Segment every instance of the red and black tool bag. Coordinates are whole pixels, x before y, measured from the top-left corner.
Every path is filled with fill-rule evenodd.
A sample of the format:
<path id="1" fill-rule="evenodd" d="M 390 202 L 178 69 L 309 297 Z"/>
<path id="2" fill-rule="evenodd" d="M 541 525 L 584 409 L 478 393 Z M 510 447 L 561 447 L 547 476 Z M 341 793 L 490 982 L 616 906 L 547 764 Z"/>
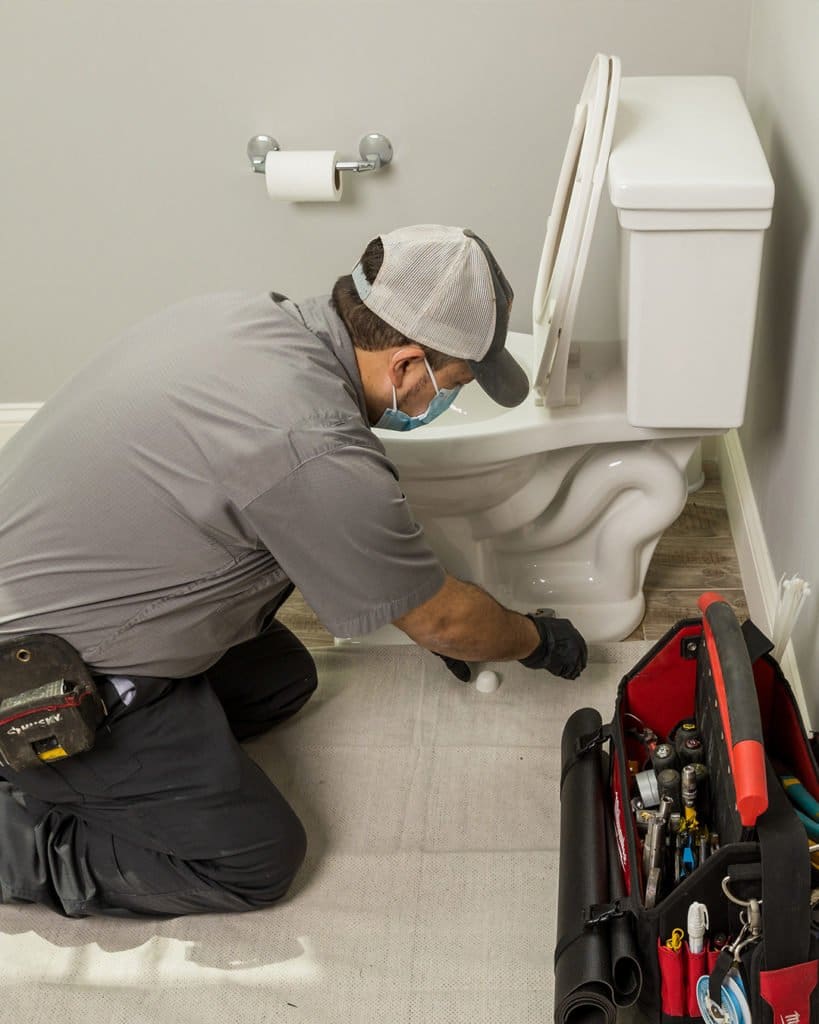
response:
<path id="1" fill-rule="evenodd" d="M 762 899 L 762 937 L 743 950 L 741 975 L 754 1024 L 805 1024 L 819 1021 L 818 933 L 811 914 L 811 861 L 807 835 L 778 779 L 783 768 L 797 777 L 814 798 L 819 799 L 819 771 L 791 688 L 770 653 L 771 645 L 749 621 L 741 628 L 729 606 L 713 593 L 700 598 L 703 618 L 680 621 L 620 682 L 613 724 L 610 789 L 619 858 L 627 897 L 622 903 L 635 928 L 643 976 L 640 1005 L 652 1020 L 666 1022 L 700 1021 L 695 988 L 699 977 L 710 974 L 710 995 L 717 1000 L 732 957 L 707 946 L 701 954 L 691 954 L 686 940 L 678 950 L 665 944 L 676 928 L 685 931 L 690 903 L 705 903 L 710 917 L 709 937 L 738 935 L 741 907 L 725 896 L 723 879 L 741 900 Z M 682 720 L 696 718 L 709 772 L 711 829 L 719 832 L 722 845 L 648 909 L 645 905 L 642 844 L 631 805 L 633 763 L 644 764 L 648 757 L 641 734 L 646 728 L 665 739 Z"/>

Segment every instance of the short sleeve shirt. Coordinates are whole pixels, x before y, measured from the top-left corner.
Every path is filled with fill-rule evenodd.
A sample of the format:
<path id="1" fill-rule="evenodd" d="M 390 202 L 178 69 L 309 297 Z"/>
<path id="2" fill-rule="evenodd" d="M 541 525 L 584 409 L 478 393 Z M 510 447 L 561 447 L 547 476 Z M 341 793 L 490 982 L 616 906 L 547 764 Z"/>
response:
<path id="1" fill-rule="evenodd" d="M 230 647 L 255 635 L 291 580 L 330 631 L 339 636 L 367 633 L 411 611 L 439 591 L 445 577 L 402 493 L 396 469 L 369 424 L 351 338 L 326 297 L 291 303 L 281 296 L 228 293 L 189 300 L 145 321 L 104 349 L 37 412 L 0 452 L 0 639 L 33 630 L 61 634 L 98 672 L 184 677 L 206 670 Z"/>

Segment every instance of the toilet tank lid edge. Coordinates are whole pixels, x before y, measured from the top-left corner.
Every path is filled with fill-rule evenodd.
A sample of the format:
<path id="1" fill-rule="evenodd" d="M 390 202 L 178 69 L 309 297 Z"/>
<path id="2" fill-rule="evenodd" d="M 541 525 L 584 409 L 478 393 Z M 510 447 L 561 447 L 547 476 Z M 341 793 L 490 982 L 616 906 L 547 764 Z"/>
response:
<path id="1" fill-rule="evenodd" d="M 616 209 L 666 209 L 732 210 L 769 209 L 773 206 L 774 185 L 757 132 L 735 79 L 725 76 L 662 76 L 622 79 L 616 129 L 608 169 L 609 195 Z"/>

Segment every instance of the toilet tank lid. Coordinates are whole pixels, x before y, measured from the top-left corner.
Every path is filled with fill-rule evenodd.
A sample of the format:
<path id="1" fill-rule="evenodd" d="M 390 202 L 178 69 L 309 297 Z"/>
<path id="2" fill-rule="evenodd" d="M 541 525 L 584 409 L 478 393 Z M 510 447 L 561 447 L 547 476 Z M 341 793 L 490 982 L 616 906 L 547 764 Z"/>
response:
<path id="1" fill-rule="evenodd" d="M 621 80 L 619 111 L 608 169 L 609 192 L 613 205 L 619 209 L 656 210 L 770 209 L 773 205 L 774 185 L 757 133 L 735 79 L 728 77 L 706 76 L 665 76 L 657 77 L 625 77 Z"/>

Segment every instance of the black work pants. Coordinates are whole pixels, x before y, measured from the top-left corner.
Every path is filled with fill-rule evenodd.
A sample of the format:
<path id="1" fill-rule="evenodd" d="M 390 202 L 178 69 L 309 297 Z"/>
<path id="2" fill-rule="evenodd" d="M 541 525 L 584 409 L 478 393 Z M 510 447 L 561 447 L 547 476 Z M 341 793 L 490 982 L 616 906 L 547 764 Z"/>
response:
<path id="1" fill-rule="evenodd" d="M 0 767 L 0 900 L 43 903 L 68 916 L 142 914 L 158 916 L 248 910 L 268 905 L 284 895 L 304 857 L 307 842 L 301 822 L 274 785 L 237 742 L 264 731 L 299 710 L 316 688 L 315 664 L 302 643 L 275 619 L 260 636 L 231 649 L 205 674 L 185 679 L 130 677 L 134 689 L 121 697 L 109 679 L 98 680 L 110 712 L 91 751 L 19 773 Z"/>

